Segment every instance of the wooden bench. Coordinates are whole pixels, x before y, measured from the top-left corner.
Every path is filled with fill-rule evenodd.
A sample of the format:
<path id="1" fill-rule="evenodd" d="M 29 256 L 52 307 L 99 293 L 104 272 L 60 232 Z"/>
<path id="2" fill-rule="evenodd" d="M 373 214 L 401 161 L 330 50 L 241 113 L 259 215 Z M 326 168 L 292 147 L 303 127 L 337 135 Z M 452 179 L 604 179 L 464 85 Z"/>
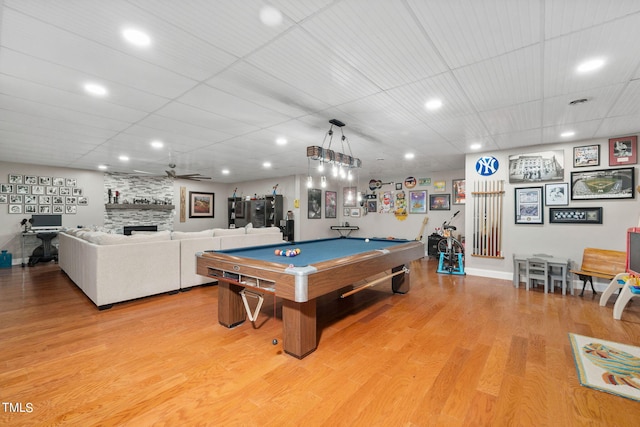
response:
<path id="1" fill-rule="evenodd" d="M 619 273 L 625 272 L 626 266 L 626 252 L 593 248 L 585 248 L 583 252 L 583 256 L 580 268 L 576 270 L 570 270 L 570 272 L 579 276 L 579 279 L 583 281 L 583 287 L 580 296 L 584 296 L 583 295 L 588 281 L 595 296 L 597 294 L 593 284 L 593 277 L 597 277 L 611 280 Z"/>

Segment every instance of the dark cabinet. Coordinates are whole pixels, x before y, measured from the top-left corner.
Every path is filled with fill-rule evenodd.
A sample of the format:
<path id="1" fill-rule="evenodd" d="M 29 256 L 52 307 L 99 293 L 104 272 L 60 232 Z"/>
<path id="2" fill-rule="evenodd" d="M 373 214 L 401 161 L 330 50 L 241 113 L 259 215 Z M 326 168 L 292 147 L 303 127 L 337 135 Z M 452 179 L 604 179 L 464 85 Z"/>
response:
<path id="1" fill-rule="evenodd" d="M 265 227 L 280 226 L 280 221 L 284 218 L 283 211 L 283 195 L 260 196 L 250 200 L 244 200 L 241 198 L 228 198 L 228 214 L 229 226 L 239 227 L 243 227 L 251 223 L 255 228 Z"/>
<path id="2" fill-rule="evenodd" d="M 442 238 L 439 234 L 436 233 L 430 234 L 427 239 L 427 252 L 429 257 L 438 257 L 438 243 Z"/>

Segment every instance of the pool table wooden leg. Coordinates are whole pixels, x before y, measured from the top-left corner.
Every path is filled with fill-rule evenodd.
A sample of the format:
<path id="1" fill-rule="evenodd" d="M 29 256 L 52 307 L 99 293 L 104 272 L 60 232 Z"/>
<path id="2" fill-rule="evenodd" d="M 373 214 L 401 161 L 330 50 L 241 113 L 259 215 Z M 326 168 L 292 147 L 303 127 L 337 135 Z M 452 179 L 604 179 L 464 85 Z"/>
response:
<path id="1" fill-rule="evenodd" d="M 245 310 L 240 293 L 243 287 L 219 280 L 218 289 L 218 319 L 220 324 L 229 328 L 236 326 L 244 322 L 246 313 Z"/>
<path id="2" fill-rule="evenodd" d="M 392 289 L 394 293 L 399 293 L 404 294 L 410 291 L 410 277 L 408 272 L 404 274 L 399 274 L 392 277 Z M 392 273 L 395 273 L 401 270 L 405 267 L 404 265 L 392 268 Z"/>
<path id="3" fill-rule="evenodd" d="M 301 303 L 285 299 L 283 301 L 283 347 L 285 352 L 300 359 L 305 357 L 317 348 L 316 315 L 316 299 Z"/>

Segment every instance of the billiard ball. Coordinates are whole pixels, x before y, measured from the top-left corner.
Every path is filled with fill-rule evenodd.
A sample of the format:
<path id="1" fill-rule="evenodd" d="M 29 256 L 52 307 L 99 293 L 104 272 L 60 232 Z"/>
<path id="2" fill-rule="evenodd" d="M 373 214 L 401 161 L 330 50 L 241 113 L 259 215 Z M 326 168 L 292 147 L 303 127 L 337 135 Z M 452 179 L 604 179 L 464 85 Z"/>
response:
<path id="1" fill-rule="evenodd" d="M 281 252 L 281 250 L 280 249 L 276 249 L 274 252 L 274 253 L 276 256 L 280 256 Z"/>
<path id="2" fill-rule="evenodd" d="M 367 239 L 366 237 L 365 242 L 368 243 L 369 241 L 368 237 Z"/>
<path id="3" fill-rule="evenodd" d="M 273 339 L 272 342 L 273 345 L 277 345 L 278 344 L 278 340 L 277 339 Z"/>

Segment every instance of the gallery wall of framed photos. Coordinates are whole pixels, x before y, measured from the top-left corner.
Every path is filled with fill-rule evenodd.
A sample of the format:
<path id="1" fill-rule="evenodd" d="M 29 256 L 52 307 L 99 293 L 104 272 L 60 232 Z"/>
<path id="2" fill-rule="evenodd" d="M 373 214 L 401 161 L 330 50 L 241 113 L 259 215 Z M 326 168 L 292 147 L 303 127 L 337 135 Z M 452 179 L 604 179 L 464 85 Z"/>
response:
<path id="1" fill-rule="evenodd" d="M 77 214 L 79 207 L 88 206 L 89 200 L 83 189 L 76 178 L 53 176 L 43 176 L 14 173 L 9 173 L 6 182 L 0 182 L 0 205 L 6 205 L 8 214 Z"/>

